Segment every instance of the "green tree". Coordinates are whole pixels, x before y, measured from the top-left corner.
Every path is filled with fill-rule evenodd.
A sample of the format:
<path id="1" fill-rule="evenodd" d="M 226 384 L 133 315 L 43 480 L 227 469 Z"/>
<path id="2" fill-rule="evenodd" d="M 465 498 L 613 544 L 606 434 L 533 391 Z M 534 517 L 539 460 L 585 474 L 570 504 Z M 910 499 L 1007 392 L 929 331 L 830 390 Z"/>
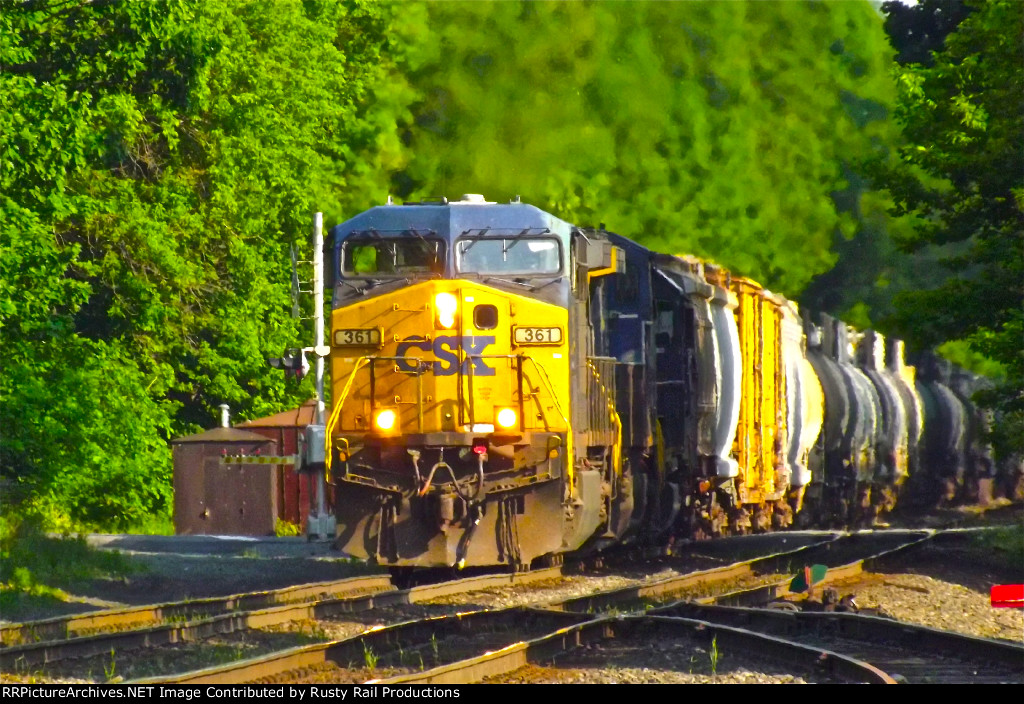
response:
<path id="1" fill-rule="evenodd" d="M 264 360 L 302 339 L 288 299 L 291 241 L 307 246 L 313 210 L 337 213 L 383 196 L 382 167 L 399 159 L 394 127 L 368 109 L 387 83 L 386 38 L 392 6 L 371 2 L 235 2 L 230 0 L 72 3 L 59 0 L 2 1 L 0 8 L 0 329 L 5 356 L 0 384 L 0 467 L 4 480 L 60 520 L 117 528 L 168 509 L 170 496 L 169 438 L 211 424 L 217 404 L 227 402 L 243 417 L 274 411 L 310 395 L 310 386 L 288 385 Z"/>
<path id="2" fill-rule="evenodd" d="M 795 298 L 813 275 L 831 268 L 833 238 L 848 239 L 858 230 L 860 208 L 839 208 L 833 194 L 847 190 L 853 165 L 894 139 L 886 110 L 894 95 L 888 75 L 891 54 L 878 13 L 867 2 L 809 3 L 438 2 L 404 5 L 397 29 L 402 65 L 419 99 L 412 106 L 404 137 L 410 146 L 409 164 L 393 180 L 397 194 L 410 198 L 478 192 L 499 201 L 516 195 L 580 224 L 602 223 L 651 247 L 706 256 Z M 870 216 L 886 220 L 884 209 L 874 207 Z"/>
<path id="3" fill-rule="evenodd" d="M 960 0 L 921 0 L 912 5 L 895 0 L 890 0 L 881 4 L 886 17 L 885 28 L 891 42 L 898 52 L 897 61 L 902 64 L 917 63 L 929 66 L 933 65 L 932 52 L 942 50 L 946 38 L 971 11 L 971 7 Z"/>
<path id="4" fill-rule="evenodd" d="M 938 286 L 903 293 L 895 301 L 898 311 L 891 322 L 905 337 L 921 347 L 934 346 L 947 340 L 965 339 L 972 349 L 1004 365 L 1006 381 L 986 398 L 1006 415 L 1001 428 L 1006 449 L 1024 450 L 1024 151 L 1024 72 L 1020 40 L 1024 33 L 1024 3 L 996 0 L 971 5 L 974 9 L 946 39 L 944 50 L 934 53 L 932 65 L 908 63 L 896 71 L 901 100 L 896 114 L 905 138 L 898 165 L 879 170 L 900 214 L 913 218 L 914 229 L 899 242 L 906 250 L 941 261 L 943 278 Z"/>

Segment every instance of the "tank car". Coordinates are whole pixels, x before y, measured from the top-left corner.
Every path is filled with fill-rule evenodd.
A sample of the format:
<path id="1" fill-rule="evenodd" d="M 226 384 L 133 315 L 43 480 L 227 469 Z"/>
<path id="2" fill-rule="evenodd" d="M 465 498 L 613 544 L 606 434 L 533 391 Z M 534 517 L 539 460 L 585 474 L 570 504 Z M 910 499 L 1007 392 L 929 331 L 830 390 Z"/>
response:
<path id="1" fill-rule="evenodd" d="M 788 445 L 786 451 L 790 488 L 789 497 L 790 509 L 796 516 L 802 511 L 805 494 L 814 476 L 811 467 L 811 454 L 821 435 L 824 422 L 824 390 L 807 355 L 806 340 L 799 311 L 795 304 L 786 300 L 783 310 L 783 355 L 785 366 Z"/>
<path id="2" fill-rule="evenodd" d="M 950 365 L 948 386 L 964 407 L 965 421 L 964 477 L 958 500 L 963 503 L 974 503 L 989 504 L 994 497 L 996 467 L 993 457 L 993 449 L 989 435 L 992 423 L 991 413 L 974 402 L 974 394 L 988 385 L 985 379 L 955 365 Z"/>
<path id="3" fill-rule="evenodd" d="M 808 354 L 824 390 L 825 412 L 823 475 L 819 491 L 815 492 L 817 519 L 820 523 L 840 526 L 862 524 L 873 519 L 871 492 L 875 471 L 875 452 L 877 444 L 877 423 L 881 410 L 877 393 L 870 381 L 854 364 L 854 353 L 847 324 L 821 313 L 819 326 L 813 326 L 810 337 L 815 342 Z"/>
<path id="4" fill-rule="evenodd" d="M 875 518 L 890 513 L 895 507 L 899 493 L 908 475 L 909 449 L 908 412 L 899 388 L 899 379 L 888 370 L 885 360 L 885 338 L 874 330 L 868 330 L 858 335 L 856 348 L 858 364 L 873 386 L 880 404 L 876 410 L 875 463 L 870 498 Z"/>
<path id="5" fill-rule="evenodd" d="M 912 482 L 911 478 L 921 471 L 920 462 L 920 447 L 924 429 L 924 415 L 923 402 L 916 386 L 916 368 L 906 364 L 903 341 L 896 339 L 885 339 L 885 365 L 894 382 L 902 400 L 907 424 L 907 483 Z"/>
<path id="6" fill-rule="evenodd" d="M 931 353 L 921 355 L 918 366 L 917 389 L 921 397 L 924 416 L 923 450 L 921 454 L 922 471 L 915 474 L 912 484 L 913 501 L 918 508 L 925 508 L 953 503 L 962 490 L 966 460 L 968 428 L 967 412 L 962 402 L 948 386 L 950 364 Z"/>

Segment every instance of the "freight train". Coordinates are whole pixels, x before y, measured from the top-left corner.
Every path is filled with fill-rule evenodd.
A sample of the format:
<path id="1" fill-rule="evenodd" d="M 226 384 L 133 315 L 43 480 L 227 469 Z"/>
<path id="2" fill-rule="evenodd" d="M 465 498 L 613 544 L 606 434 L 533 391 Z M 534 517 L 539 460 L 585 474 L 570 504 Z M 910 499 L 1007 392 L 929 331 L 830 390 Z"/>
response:
<path id="1" fill-rule="evenodd" d="M 627 543 L 665 547 L 682 540 L 782 529 L 792 525 L 868 525 L 890 511 L 908 483 L 923 495 L 948 496 L 975 467 L 991 472 L 971 442 L 981 434 L 965 395 L 955 394 L 937 359 L 922 380 L 904 362 L 902 344 L 870 331 L 861 333 L 827 316 L 812 316 L 753 281 L 692 257 L 659 253 L 603 228 L 580 228 L 519 200 L 501 205 L 471 194 L 460 199 L 375 207 L 333 228 L 329 240 L 334 277 L 330 351 L 332 408 L 326 427 L 328 480 L 335 488 L 338 548 L 349 554 L 394 567 L 507 565 L 514 569 L 559 562 L 567 554 Z"/>

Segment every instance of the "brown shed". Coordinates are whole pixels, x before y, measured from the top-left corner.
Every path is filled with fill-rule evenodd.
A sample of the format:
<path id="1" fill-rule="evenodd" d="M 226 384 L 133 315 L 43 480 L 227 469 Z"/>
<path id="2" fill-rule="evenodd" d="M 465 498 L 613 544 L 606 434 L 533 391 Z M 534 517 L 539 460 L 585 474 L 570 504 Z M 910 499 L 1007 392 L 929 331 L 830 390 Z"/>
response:
<path id="1" fill-rule="evenodd" d="M 272 456 L 277 454 L 277 442 L 254 432 L 220 427 L 195 435 L 172 440 L 174 473 L 174 522 L 176 534 L 247 535 L 273 535 L 278 514 L 278 467 L 274 465 L 220 464 L 223 455 L 257 455 Z"/>
<path id="2" fill-rule="evenodd" d="M 316 409 L 316 399 L 311 399 L 299 407 L 270 416 L 241 423 L 237 427 L 259 434 L 275 442 L 281 455 L 292 455 L 298 452 L 299 436 L 309 424 L 313 423 Z M 315 494 L 311 490 L 310 481 L 311 477 L 308 473 L 297 472 L 295 466 L 281 465 L 277 467 L 278 476 L 277 496 L 279 515 L 281 519 L 301 526 L 304 535 L 307 531 L 307 520 L 310 510 L 311 501 L 315 501 Z M 332 489 L 328 488 L 327 504 L 328 508 L 333 505 Z"/>

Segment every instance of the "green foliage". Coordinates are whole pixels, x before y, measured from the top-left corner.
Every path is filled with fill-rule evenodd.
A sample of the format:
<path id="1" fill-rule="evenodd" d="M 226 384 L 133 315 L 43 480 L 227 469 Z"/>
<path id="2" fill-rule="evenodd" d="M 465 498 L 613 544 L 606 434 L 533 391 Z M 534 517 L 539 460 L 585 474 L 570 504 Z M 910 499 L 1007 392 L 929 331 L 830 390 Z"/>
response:
<path id="1" fill-rule="evenodd" d="M 917 258 L 939 263 L 928 286 L 902 292 L 895 299 L 896 312 L 888 324 L 918 347 L 931 347 L 951 339 L 965 341 L 972 350 L 1003 366 L 1006 381 L 983 399 L 1003 415 L 1002 431 L 1007 437 L 1009 451 L 1024 451 L 1024 272 L 1024 122 L 1020 119 L 1024 111 L 1024 65 L 1020 60 L 1020 38 L 1024 32 L 1024 5 L 1015 1 L 995 0 L 968 4 L 973 10 L 946 39 L 944 51 L 934 52 L 932 65 L 906 64 L 895 73 L 900 92 L 897 115 L 905 141 L 898 163 L 881 166 L 876 170 L 893 197 L 897 213 L 909 216 L 913 226 L 898 243 Z"/>
<path id="2" fill-rule="evenodd" d="M 375 670 L 380 657 L 374 653 L 373 649 L 364 642 L 363 645 L 364 659 L 364 663 L 367 669 L 372 673 Z"/>
<path id="3" fill-rule="evenodd" d="M 868 3 L 579 3 L 405 3 L 396 30 L 402 63 L 417 94 L 406 128 L 410 163 L 395 176 L 395 190 L 405 198 L 478 191 L 497 201 L 517 195 L 576 223 L 606 225 L 653 248 L 705 255 L 792 296 L 835 261 L 830 249 L 834 236 L 849 238 L 859 228 L 856 208 L 839 209 L 832 195 L 850 187 L 844 166 L 867 156 L 892 138 L 886 117 L 893 90 L 886 74 L 890 55 L 879 17 Z"/>
<path id="4" fill-rule="evenodd" d="M 1019 571 L 1024 564 L 1024 526 L 1020 525 L 1007 526 L 990 528 L 977 534 L 972 540 L 977 546 L 985 550 L 994 561 L 1000 562 L 1013 569 Z"/>
<path id="5" fill-rule="evenodd" d="M 54 525 L 124 529 L 155 516 L 166 522 L 171 505 L 169 439 L 211 425 L 218 404 L 228 402 L 240 418 L 264 415 L 309 397 L 309 390 L 266 369 L 265 358 L 302 338 L 298 322 L 290 317 L 288 244 L 306 245 L 313 210 L 349 208 L 385 191 L 378 183 L 381 159 L 393 159 L 394 139 L 366 110 L 372 93 L 385 83 L 386 62 L 381 60 L 390 7 L 372 2 L 257 2 L 166 0 L 137 3 L 36 1 L 0 5 L 0 305 L 0 341 L 6 354 L 0 381 L 0 472 L 22 498 L 45 510 Z"/>
<path id="6" fill-rule="evenodd" d="M 275 535 L 278 537 L 288 537 L 301 535 L 301 526 L 297 524 L 278 518 L 275 520 Z"/>
<path id="7" fill-rule="evenodd" d="M 112 681 L 116 676 L 116 666 L 115 649 L 111 647 L 110 654 L 110 658 L 109 663 L 104 665 L 104 673 L 106 681 Z"/>
<path id="8" fill-rule="evenodd" d="M 3 516 L 0 520 L 0 609 L 9 617 L 21 607 L 33 604 L 67 600 L 66 590 L 83 580 L 129 575 L 137 570 L 128 558 L 117 552 L 97 550 L 89 546 L 83 537 L 50 537 L 41 530 L 45 519 L 37 514 L 18 513 L 5 504 Z"/>
<path id="9" fill-rule="evenodd" d="M 951 340 L 939 346 L 937 350 L 941 356 L 960 367 L 993 380 L 1006 379 L 1006 368 L 1001 364 L 975 350 L 968 341 L 961 340 Z"/>
<path id="10" fill-rule="evenodd" d="M 920 0 L 911 5 L 897 0 L 890 0 L 881 5 L 886 16 L 885 29 L 893 45 L 899 52 L 897 59 L 901 64 L 910 63 L 933 64 L 931 52 L 943 49 L 945 39 L 970 12 L 972 8 L 961 0 Z"/>

